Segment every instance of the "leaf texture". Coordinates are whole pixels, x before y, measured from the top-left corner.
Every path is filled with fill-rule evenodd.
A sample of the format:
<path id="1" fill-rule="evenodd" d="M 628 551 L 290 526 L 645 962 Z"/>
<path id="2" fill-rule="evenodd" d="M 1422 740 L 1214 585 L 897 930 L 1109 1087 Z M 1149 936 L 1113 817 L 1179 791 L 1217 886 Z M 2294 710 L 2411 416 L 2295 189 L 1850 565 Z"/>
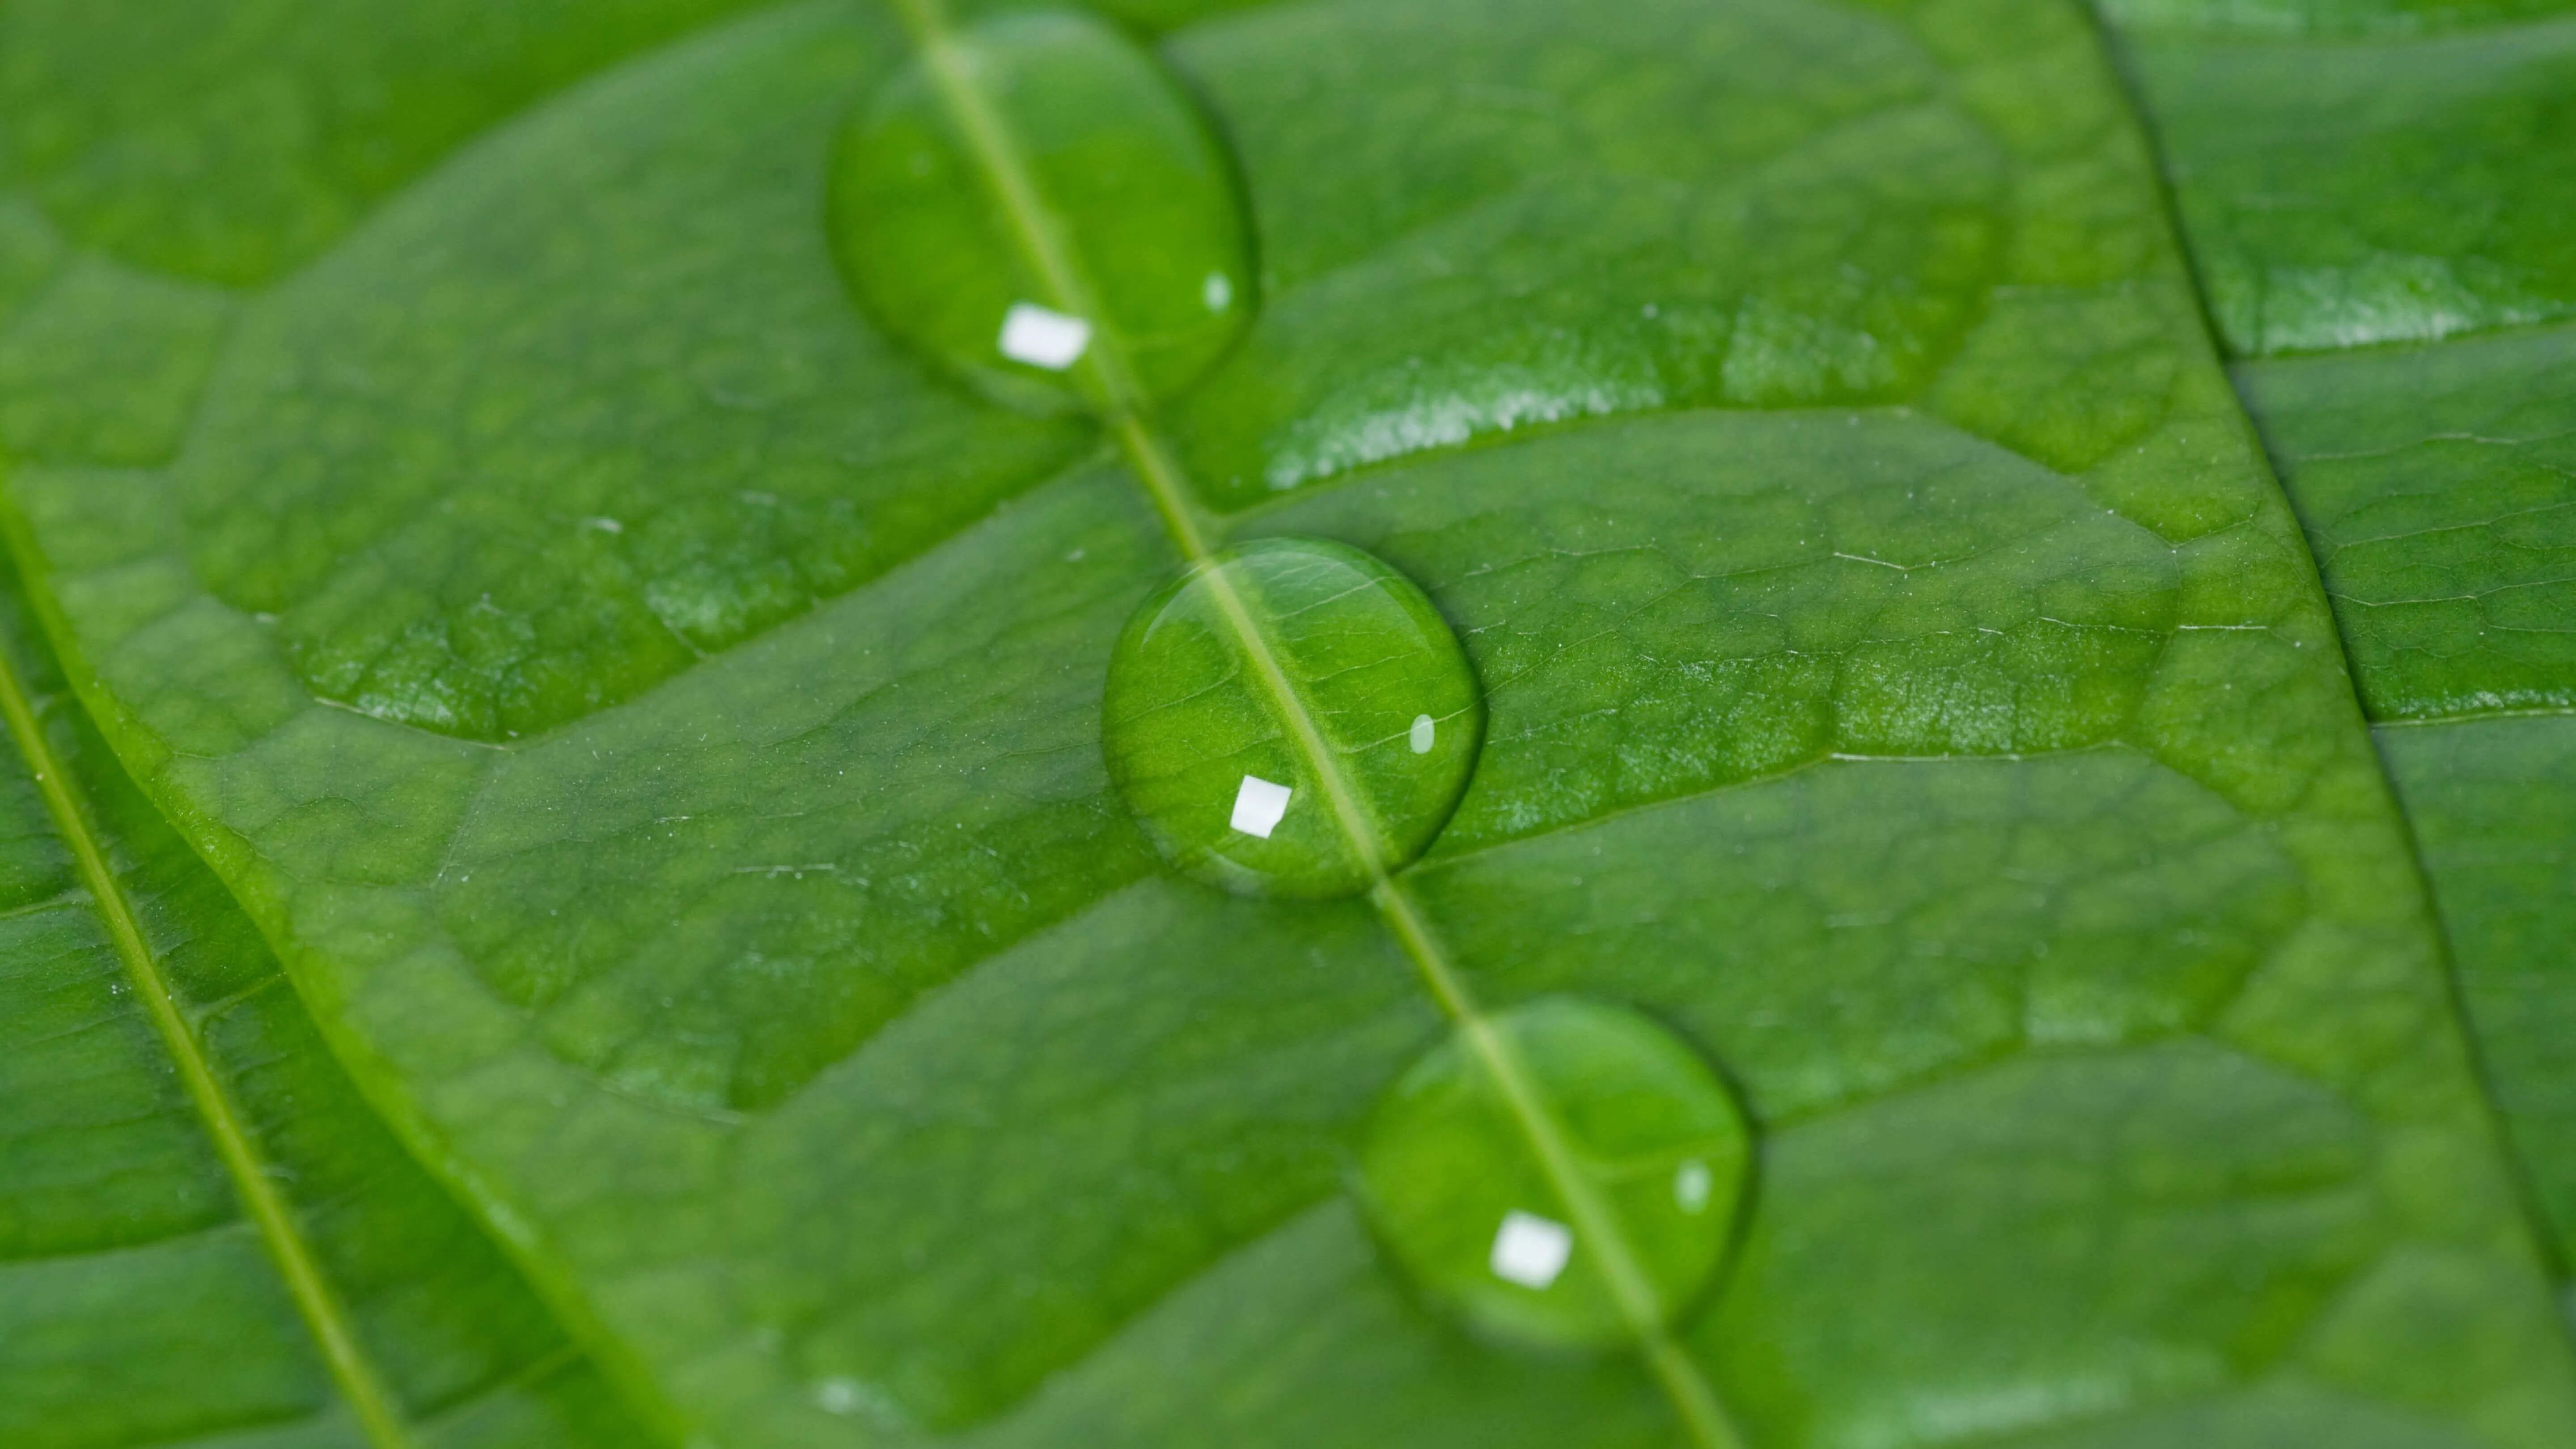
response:
<path id="1" fill-rule="evenodd" d="M 629 1446 L 639 1440 L 616 1398 L 468 1216 L 403 1153 L 335 1065 L 265 946 L 224 889 L 136 792 L 68 698 L 15 594 L 7 601 L 0 698 L 14 737 L 5 776 L 5 916 L 0 916 L 0 1122 L 0 1438 L 33 1449 L 184 1444 L 283 1446 Z"/>
<path id="2" fill-rule="evenodd" d="M 2576 1011 L 2576 913 L 2568 886 L 2576 861 L 2576 720 L 2576 326 L 2576 253 L 2563 220 L 2576 197 L 2567 136 L 2576 132 L 2576 16 L 2563 5 L 2396 9 L 2337 3 L 2261 26 L 2197 8 L 2115 4 L 2222 335 L 2244 358 L 2235 375 L 2311 538 L 2385 761 L 2401 793 L 2440 907 L 2485 1070 L 2564 1267 L 2576 1245 L 2576 1130 L 2562 1028 Z"/>
<path id="3" fill-rule="evenodd" d="M 832 138 L 918 44 L 874 5 L 794 4 L 691 30 L 463 139 L 450 111 L 384 113 L 410 169 L 327 226 L 240 198 L 234 224 L 300 237 L 297 270 L 149 255 L 24 178 L 11 221 L 29 281 L 0 341 L 13 536 L 79 689 L 134 772 L 256 915 L 371 1094 L 675 1424 L 721 1444 L 1706 1444 L 1633 1359 L 1531 1357 L 1460 1334 L 1390 1272 L 1342 1190 L 1351 1137 L 1379 1090 L 1442 1031 L 1399 943 L 1365 904 L 1230 897 L 1165 871 L 1103 770 L 1100 691 L 1119 626 L 1180 562 L 1147 456 L 1221 538 L 1314 534 L 1370 550 L 1418 582 L 1461 635 L 1487 692 L 1487 743 L 1458 815 L 1401 884 L 1484 1001 L 1577 991 L 1646 1009 L 1718 1064 L 1762 1131 L 1748 1229 L 1725 1276 L 1675 1336 L 1749 1442 L 1768 1445 L 2279 1443 L 2560 1445 L 2576 1435 L 2576 1385 L 2550 1293 L 2448 1000 L 2438 938 L 2303 544 L 2207 344 L 2142 143 L 2085 14 L 2061 4 L 1320 3 L 1124 7 L 1232 149 L 1260 258 L 1258 318 L 1202 384 L 1112 424 L 998 408 L 886 336 L 846 295 L 822 218 Z M 145 175 L 126 206 L 176 205 Z"/>

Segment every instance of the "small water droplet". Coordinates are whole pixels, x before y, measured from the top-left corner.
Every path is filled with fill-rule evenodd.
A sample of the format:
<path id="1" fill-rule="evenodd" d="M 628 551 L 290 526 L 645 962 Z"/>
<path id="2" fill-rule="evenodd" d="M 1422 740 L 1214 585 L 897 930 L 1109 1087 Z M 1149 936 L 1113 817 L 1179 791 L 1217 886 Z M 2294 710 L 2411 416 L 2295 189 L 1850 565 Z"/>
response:
<path id="1" fill-rule="evenodd" d="M 1487 1019 L 1482 1043 L 1464 1027 L 1423 1056 L 1389 1089 L 1368 1125 L 1358 1158 L 1356 1189 L 1387 1251 L 1432 1299 L 1480 1330 L 1518 1341 L 1579 1346 L 1627 1342 L 1635 1330 L 1621 1297 L 1659 1323 L 1671 1324 L 1706 1284 L 1723 1256 L 1748 1173 L 1750 1132 L 1730 1093 L 1700 1057 L 1673 1032 L 1627 1008 L 1579 998 L 1549 996 Z M 1551 1172 L 1516 1099 L 1539 1104 L 1572 1184 Z"/>
<path id="2" fill-rule="evenodd" d="M 1111 401 L 1108 368 L 1146 396 L 1162 396 L 1199 376 L 1248 323 L 1250 235 L 1224 151 L 1188 94 L 1155 56 L 1100 19 L 1072 11 L 1022 10 L 983 19 L 917 56 L 843 127 L 834 157 L 829 205 L 833 249 L 852 288 L 883 326 L 1007 402 L 1042 409 Z"/>
<path id="3" fill-rule="evenodd" d="M 1294 538 L 1258 540 L 1228 549 L 1148 599 L 1130 622 L 1113 652 L 1104 707 L 1107 762 L 1127 801 L 1169 859 L 1193 875 L 1235 890 L 1311 897 L 1352 893 L 1420 855 L 1454 808 L 1470 775 L 1482 727 L 1482 699 L 1463 649 L 1435 607 L 1411 581 L 1369 554 L 1333 542 Z"/>

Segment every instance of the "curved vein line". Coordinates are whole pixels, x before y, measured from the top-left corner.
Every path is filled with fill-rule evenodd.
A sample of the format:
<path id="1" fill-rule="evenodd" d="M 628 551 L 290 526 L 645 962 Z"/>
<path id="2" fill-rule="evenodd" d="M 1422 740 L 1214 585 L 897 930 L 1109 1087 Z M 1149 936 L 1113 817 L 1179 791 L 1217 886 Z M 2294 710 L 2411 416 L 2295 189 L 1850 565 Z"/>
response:
<path id="1" fill-rule="evenodd" d="M 943 0 L 894 0 L 1026 260 L 1055 308 L 1095 322 L 1094 346 L 1083 362 L 1107 403 L 1100 411 L 1152 502 L 1175 548 L 1207 585 L 1245 657 L 1317 780 L 1346 843 L 1370 874 L 1369 899 L 1414 966 L 1419 979 L 1499 1089 L 1581 1239 L 1591 1248 L 1644 1360 L 1699 1449 L 1741 1449 L 1743 1442 L 1708 1381 L 1665 1325 L 1655 1294 L 1612 1210 L 1586 1179 L 1543 1091 L 1511 1045 L 1477 1004 L 1436 931 L 1386 861 L 1381 834 L 1281 663 L 1254 611 L 1221 570 L 1208 567 L 1213 556 L 1183 471 L 1147 418 L 1149 402 L 1071 249 L 1066 245 L 1007 124 L 983 95 L 949 31 Z"/>
<path id="2" fill-rule="evenodd" d="M 12 648 L 0 644 L 0 714 L 27 765 L 138 1000 L 143 1004 L 239 1197 L 323 1357 L 329 1373 L 375 1449 L 412 1449 L 399 1409 L 356 1338 L 352 1324 L 285 1201 L 249 1129 L 193 1032 L 87 817 L 85 804 L 41 730 Z"/>

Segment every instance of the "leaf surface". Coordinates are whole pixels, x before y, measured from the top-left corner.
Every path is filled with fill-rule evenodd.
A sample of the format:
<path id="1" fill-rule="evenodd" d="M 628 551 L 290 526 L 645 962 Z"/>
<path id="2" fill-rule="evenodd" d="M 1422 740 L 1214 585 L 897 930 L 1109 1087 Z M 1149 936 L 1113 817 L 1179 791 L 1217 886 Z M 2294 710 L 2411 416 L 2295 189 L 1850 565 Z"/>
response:
<path id="1" fill-rule="evenodd" d="M 0 1439 L 35 1449 L 185 1444 L 501 1448 L 637 1444 L 636 1425 L 478 1227 L 399 1147 L 339 1071 L 269 952 L 230 896 L 133 788 L 69 698 L 13 590 L 0 614 L 0 703 L 13 741 L 0 787 L 0 1022 Z"/>
<path id="2" fill-rule="evenodd" d="M 2576 1250 L 2576 1116 L 2563 1041 L 2576 1011 L 2576 812 L 2576 355 L 2576 252 L 2564 220 L 2576 200 L 2576 16 L 2562 4 L 2412 8 L 2333 3 L 2267 26 L 2242 24 L 2196 6 L 2110 5 L 2123 24 L 2221 333 L 2244 358 L 2235 375 L 2309 533 L 2385 762 L 2400 791 L 2440 908 L 2483 1066 L 2563 1265 Z"/>
<path id="3" fill-rule="evenodd" d="M 1232 897 L 1165 870 L 1103 768 L 1100 696 L 1118 630 L 1188 554 L 1175 517 L 1223 538 L 1316 535 L 1368 550 L 1416 581 L 1459 633 L 1487 694 L 1487 740 L 1455 819 L 1397 883 L 1475 996 L 1498 1007 L 1572 991 L 1642 1008 L 1708 1055 L 1760 1128 L 1746 1234 L 1671 1348 L 1753 1444 L 2272 1442 L 2558 1445 L 2576 1431 L 2567 1349 L 2447 1000 L 2437 939 L 2298 532 L 2210 355 L 2142 146 L 2084 15 L 2071 7 L 1329 2 L 1213 12 L 1130 7 L 1232 152 L 1259 257 L 1259 316 L 1204 382 L 1155 406 L 1023 415 L 984 401 L 851 304 L 823 220 L 834 137 L 920 43 L 874 6 L 789 5 L 689 33 L 494 127 L 255 293 L 100 247 L 36 193 L 22 229 L 56 257 L 0 345 L 15 535 L 81 690 L 130 765 L 281 944 L 298 984 L 403 1130 L 683 1421 L 719 1444 L 1717 1444 L 1632 1357 L 1533 1357 L 1461 1334 L 1388 1269 L 1342 1188 L 1352 1138 L 1378 1092 L 1444 1029 L 1398 938 L 1367 904 Z"/>

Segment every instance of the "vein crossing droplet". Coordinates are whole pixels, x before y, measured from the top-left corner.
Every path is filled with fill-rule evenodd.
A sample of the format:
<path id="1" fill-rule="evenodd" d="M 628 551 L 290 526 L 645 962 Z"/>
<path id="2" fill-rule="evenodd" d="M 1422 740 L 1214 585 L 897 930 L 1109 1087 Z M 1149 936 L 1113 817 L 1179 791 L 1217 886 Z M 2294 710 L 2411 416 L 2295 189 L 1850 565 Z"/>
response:
<path id="1" fill-rule="evenodd" d="M 1505 1337 L 1579 1347 L 1619 1342 L 1631 1329 L 1599 1254 L 1581 1252 L 1566 1191 L 1533 1160 L 1509 1100 L 1459 1035 L 1422 1056 L 1390 1089 L 1371 1120 L 1358 1160 L 1358 1185 L 1382 1240 L 1425 1290 L 1471 1324 Z M 1660 1318 L 1670 1320 L 1703 1288 L 1727 1244 L 1750 1161 L 1750 1133 L 1730 1094 L 1691 1049 L 1663 1027 L 1624 1007 L 1551 996 L 1496 1014 L 1490 1024 L 1552 1106 L 1576 1170 L 1601 1204 L 1615 1214 L 1635 1269 Z"/>
<path id="2" fill-rule="evenodd" d="M 1481 736 L 1483 701 L 1471 668 L 1446 621 L 1410 581 L 1371 555 L 1320 539 L 1261 539 L 1226 549 L 1166 587 L 1138 611 L 1113 651 L 1104 706 L 1105 752 L 1121 791 L 1166 855 L 1186 872 L 1233 890 L 1301 896 L 1352 895 L 1417 857 L 1445 823 L 1466 785 Z M 1286 689 L 1269 688 L 1220 591 L 1261 624 L 1259 644 Z M 1339 780 L 1328 780 L 1308 753 L 1319 745 Z M 1332 804 L 1338 787 L 1352 820 Z"/>
<path id="3" fill-rule="evenodd" d="M 1160 64 L 1109 26 L 1078 12 L 1035 10 L 1004 14 L 964 30 L 924 29 L 921 55 L 845 126 L 834 156 L 829 202 L 834 250 L 852 287 L 887 328 L 1005 402 L 1040 409 L 1167 394 L 1199 376 L 1242 332 L 1251 282 L 1249 236 L 1225 155 L 1192 102 Z M 1079 369 L 1102 329 L 1121 335 L 1120 356 Z M 996 175 L 986 162 L 998 135 L 1012 156 L 1012 174 Z"/>
<path id="4" fill-rule="evenodd" d="M 891 327 L 998 397 L 1022 405 L 1086 403 L 1115 439 L 1190 571 L 1161 604 L 1194 590 L 1201 635 L 1223 634 L 1245 692 L 1259 695 L 1289 763 L 1286 799 L 1256 791 L 1262 812 L 1279 809 L 1270 834 L 1232 833 L 1259 846 L 1303 840 L 1305 856 L 1261 858 L 1194 825 L 1179 841 L 1208 873 L 1234 884 L 1316 893 L 1362 888 L 1455 1028 L 1450 1050 L 1475 1065 L 1527 1150 L 1524 1159 L 1564 1217 L 1563 1272 L 1597 1284 L 1697 1446 L 1736 1449 L 1742 1441 L 1698 1366 L 1672 1337 L 1659 1256 L 1641 1257 L 1625 1236 L 1619 1208 L 1549 1099 L 1506 1025 L 1483 1013 L 1397 871 L 1436 833 L 1454 799 L 1426 808 L 1444 756 L 1470 762 L 1480 728 L 1449 730 L 1437 709 L 1399 716 L 1384 736 L 1362 736 L 1312 709 L 1300 685 L 1301 650 L 1260 607 L 1236 576 L 1256 546 L 1217 552 L 1197 498 L 1150 418 L 1152 403 L 1198 375 L 1248 321 L 1249 243 L 1211 134 L 1161 67 L 1095 18 L 1062 12 L 1024 11 L 955 30 L 941 0 L 894 0 L 920 47 L 914 64 L 844 136 L 832 186 L 836 247 L 855 288 Z M 1086 348 L 1059 373 L 999 353 L 1002 319 L 1021 302 L 1090 324 Z M 1386 746 L 1431 762 L 1394 792 L 1352 761 Z M 1159 328 L 1160 309 L 1176 291 L 1198 324 Z M 1537 1277 L 1539 1243 L 1524 1241 L 1510 1259 Z M 1288 832 L 1297 818 L 1315 818 L 1337 842 Z M 1414 749 L 1420 713 L 1432 714 L 1431 750 Z M 1234 768 L 1231 797 L 1241 801 L 1248 769 Z M 1320 809 L 1295 815 L 1301 787 Z M 1274 547 L 1313 550 L 1315 540 L 1279 540 Z M 1151 604 L 1130 631 L 1153 629 Z"/>

